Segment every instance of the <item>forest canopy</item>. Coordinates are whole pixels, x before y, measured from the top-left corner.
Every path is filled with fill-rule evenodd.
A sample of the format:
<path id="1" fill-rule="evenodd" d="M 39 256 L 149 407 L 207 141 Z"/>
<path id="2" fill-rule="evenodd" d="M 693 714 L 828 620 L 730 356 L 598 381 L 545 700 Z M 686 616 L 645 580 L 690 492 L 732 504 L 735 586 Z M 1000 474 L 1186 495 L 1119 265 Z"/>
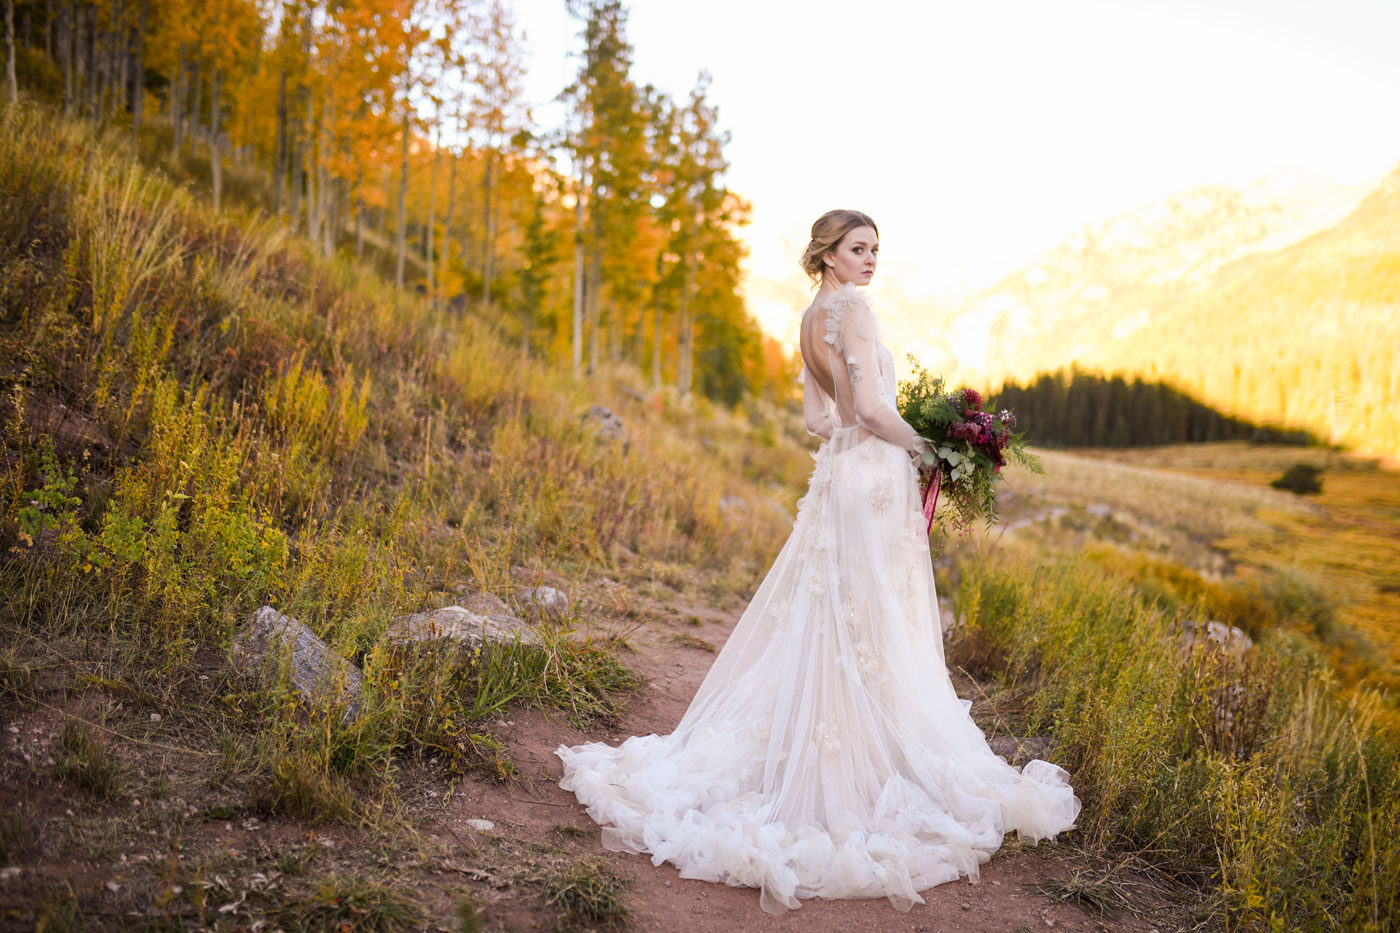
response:
<path id="1" fill-rule="evenodd" d="M 739 229 L 747 220 L 750 205 L 726 185 L 728 134 L 709 98 L 706 73 L 680 98 L 636 79 L 625 6 L 618 0 L 570 0 L 581 43 L 576 76 L 558 97 L 566 105 L 563 126 L 540 126 L 524 98 L 524 37 L 504 0 L 357 0 L 339 5 L 297 0 L 7 0 L 10 98 L 20 90 L 105 125 L 129 128 L 146 154 L 200 180 L 216 208 L 229 197 L 267 211 L 326 255 L 345 253 L 375 265 L 402 290 L 419 291 L 433 303 L 486 316 L 529 351 L 590 374 L 604 364 L 629 363 L 658 390 L 667 385 L 683 398 L 696 391 L 728 405 L 757 392 L 783 398 L 792 392 L 788 354 L 748 314 L 741 290 Z"/>

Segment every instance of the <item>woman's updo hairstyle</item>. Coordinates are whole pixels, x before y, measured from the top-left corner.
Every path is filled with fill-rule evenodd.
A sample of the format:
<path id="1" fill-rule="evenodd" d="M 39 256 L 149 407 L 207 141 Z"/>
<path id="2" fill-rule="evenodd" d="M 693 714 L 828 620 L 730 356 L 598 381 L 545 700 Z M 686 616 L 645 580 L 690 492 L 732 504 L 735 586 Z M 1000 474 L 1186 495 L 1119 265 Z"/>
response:
<path id="1" fill-rule="evenodd" d="M 812 225 L 810 241 L 799 262 L 800 266 L 816 283 L 820 283 L 824 270 L 823 257 L 835 247 L 850 230 L 863 226 L 868 226 L 875 230 L 878 237 L 878 229 L 872 219 L 863 212 L 853 210 L 837 209 L 825 213 Z"/>

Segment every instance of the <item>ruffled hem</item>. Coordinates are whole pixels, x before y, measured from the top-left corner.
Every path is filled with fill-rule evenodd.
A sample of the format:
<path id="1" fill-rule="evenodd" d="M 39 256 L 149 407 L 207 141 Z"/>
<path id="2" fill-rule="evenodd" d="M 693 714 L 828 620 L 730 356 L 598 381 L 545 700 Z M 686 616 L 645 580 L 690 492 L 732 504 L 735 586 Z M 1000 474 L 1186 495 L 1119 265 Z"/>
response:
<path id="1" fill-rule="evenodd" d="M 1032 761 L 1019 773 L 989 751 L 981 764 L 993 774 L 980 776 L 970 769 L 943 794 L 975 809 L 955 818 L 909 779 L 896 775 L 888 777 L 871 812 L 862 817 L 847 813 L 828 815 L 827 824 L 788 825 L 773 818 L 771 799 L 756 791 L 742 792 L 743 764 L 730 755 L 727 761 L 691 762 L 693 748 L 681 752 L 673 735 L 632 737 L 616 748 L 598 742 L 555 750 L 565 765 L 561 786 L 572 792 L 601 826 L 603 847 L 634 854 L 650 853 L 653 864 L 672 863 L 684 878 L 759 888 L 762 909 L 776 915 L 797 908 L 803 898 L 886 898 L 902 912 L 923 901 L 920 892 L 963 876 L 976 883 L 980 866 L 999 848 L 1004 833 L 1012 830 L 1031 843 L 1071 828 L 1080 808 L 1063 769 L 1045 761 Z M 743 747 L 743 740 L 710 742 L 704 758 L 724 744 L 732 751 Z"/>

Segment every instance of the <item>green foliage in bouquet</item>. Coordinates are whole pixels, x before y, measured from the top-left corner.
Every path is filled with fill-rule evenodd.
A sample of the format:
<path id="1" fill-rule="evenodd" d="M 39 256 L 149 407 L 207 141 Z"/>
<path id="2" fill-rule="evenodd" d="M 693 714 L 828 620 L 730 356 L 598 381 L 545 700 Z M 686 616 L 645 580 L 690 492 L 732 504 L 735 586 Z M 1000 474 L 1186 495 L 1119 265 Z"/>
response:
<path id="1" fill-rule="evenodd" d="M 976 521 L 992 525 L 998 520 L 996 493 L 1008 458 L 1036 474 L 1044 473 L 1039 460 L 1025 449 L 1024 434 L 1015 432 L 1016 417 L 1006 409 L 997 414 L 983 411 L 982 395 L 969 387 L 947 392 L 943 378 L 932 375 L 912 359 L 914 378 L 900 383 L 897 400 L 900 413 L 916 432 L 930 442 L 930 449 L 923 454 L 925 463 L 936 469 L 941 492 L 951 507 L 930 516 L 933 523 L 947 531 L 950 527 L 964 535 Z M 925 478 L 925 501 L 929 497 Z"/>

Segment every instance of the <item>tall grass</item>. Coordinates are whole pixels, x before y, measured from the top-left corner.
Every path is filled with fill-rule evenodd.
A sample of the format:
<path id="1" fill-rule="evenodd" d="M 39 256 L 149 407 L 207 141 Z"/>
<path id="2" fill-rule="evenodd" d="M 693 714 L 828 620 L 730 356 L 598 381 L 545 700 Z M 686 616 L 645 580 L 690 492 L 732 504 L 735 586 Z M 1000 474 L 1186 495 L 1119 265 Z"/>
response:
<path id="1" fill-rule="evenodd" d="M 0 117 L 0 627 L 103 644 L 132 671 L 179 674 L 222 645 L 254 608 L 267 602 L 302 620 L 367 671 L 365 713 L 353 726 L 298 706 L 278 690 L 248 698 L 246 711 L 261 730 L 251 764 L 265 785 L 259 797 L 267 807 L 353 819 L 352 801 L 390 776 L 395 754 L 422 754 L 509 777 L 509 757 L 482 724 L 508 701 L 554 705 L 581 721 L 616 716 L 614 693 L 637 683 L 600 640 L 580 644 L 550 632 L 544 648 L 511 645 L 431 664 L 383 649 L 380 638 L 394 616 L 442 604 L 462 585 L 490 588 L 506 599 L 544 574 L 580 582 L 601 572 L 643 584 L 679 565 L 737 589 L 752 584 L 787 528 L 782 508 L 757 507 L 774 496 L 787 508 L 797 493 L 772 480 L 800 475 L 800 449 L 776 443 L 767 425 L 724 412 L 643 405 L 621 369 L 580 381 L 498 337 L 493 322 L 431 308 L 347 260 L 326 261 L 270 222 L 234 211 L 215 216 L 122 144 L 23 103 Z M 614 408 L 630 428 L 627 448 L 597 439 L 579 416 L 594 402 Z M 726 494 L 754 504 L 743 512 L 719 509 Z"/>
<path id="2" fill-rule="evenodd" d="M 1088 844 L 1112 851 L 1133 851 L 1186 882 L 1219 894 L 1222 921 L 1236 929 L 1396 929 L 1400 893 L 1400 842 L 1390 830 L 1400 812 L 1400 748 L 1394 735 L 1375 727 L 1376 697 L 1345 695 L 1305 638 L 1281 630 L 1266 634 L 1258 645 L 1239 656 L 1202 642 L 1187 647 L 1176 624 L 1186 613 L 1166 614 L 1158 602 L 1088 560 L 1042 566 L 1008 561 L 968 565 L 957 597 L 968 626 L 949 654 L 952 660 L 993 677 L 1024 711 L 1023 728 L 1053 735 L 1085 806 L 1077 831 Z"/>

